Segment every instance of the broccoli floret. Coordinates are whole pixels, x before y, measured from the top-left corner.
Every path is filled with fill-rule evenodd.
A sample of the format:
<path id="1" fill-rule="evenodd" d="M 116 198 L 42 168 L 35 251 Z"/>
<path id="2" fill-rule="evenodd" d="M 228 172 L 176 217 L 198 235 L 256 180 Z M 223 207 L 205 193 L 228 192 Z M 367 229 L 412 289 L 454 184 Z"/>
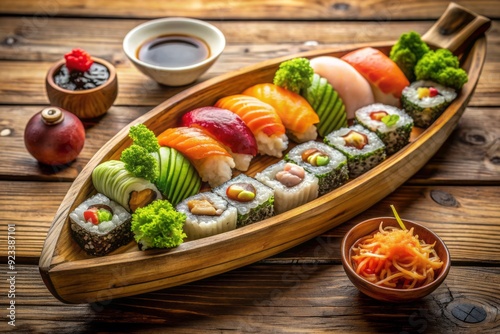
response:
<path id="1" fill-rule="evenodd" d="M 459 60 L 452 52 L 447 49 L 439 49 L 435 51 L 430 51 L 423 56 L 418 62 L 415 68 L 416 80 L 431 80 L 444 86 L 460 90 L 468 80 L 468 75 L 464 70 L 460 68 Z"/>
<path id="2" fill-rule="evenodd" d="M 133 143 L 140 146 L 144 148 L 149 152 L 156 152 L 159 150 L 160 146 L 156 137 L 154 133 L 143 124 L 139 124 L 134 126 L 130 127 L 129 132 L 129 136 L 133 141 Z"/>
<path id="3" fill-rule="evenodd" d="M 274 76 L 273 83 L 278 86 L 282 87 L 298 94 L 303 90 L 307 89 L 311 84 L 314 71 L 310 64 L 309 60 L 305 58 L 293 58 L 295 59 L 288 60 L 281 63 L 279 67 Z"/>
<path id="4" fill-rule="evenodd" d="M 410 82 L 414 81 L 415 79 L 414 69 L 417 63 L 423 56 L 425 54 L 430 51 L 428 45 L 423 41 L 418 33 L 412 31 L 407 33 L 402 34 L 399 39 L 390 51 L 390 58 L 398 65 Z"/>
<path id="5" fill-rule="evenodd" d="M 157 200 L 144 207 L 137 209 L 132 215 L 131 228 L 135 239 L 138 243 L 141 250 L 152 248 L 171 248 L 176 247 L 182 243 L 183 239 L 187 237 L 183 231 L 183 227 L 186 217 L 183 213 L 176 211 L 170 202 L 166 200 Z"/>
<path id="6" fill-rule="evenodd" d="M 159 152 L 160 146 L 154 133 L 143 124 L 139 124 L 129 129 L 129 137 L 133 140 L 133 144 L 122 152 L 120 160 L 125 163 L 125 169 L 136 177 L 140 177 L 154 183 L 159 175 L 159 166 L 158 161 L 151 153 Z"/>
<path id="7" fill-rule="evenodd" d="M 157 159 L 144 148 L 144 147 L 134 144 L 124 150 L 121 155 L 120 160 L 125 163 L 125 169 L 132 174 L 137 177 L 143 178 L 151 182 L 155 182 L 159 175 L 159 165 Z"/>

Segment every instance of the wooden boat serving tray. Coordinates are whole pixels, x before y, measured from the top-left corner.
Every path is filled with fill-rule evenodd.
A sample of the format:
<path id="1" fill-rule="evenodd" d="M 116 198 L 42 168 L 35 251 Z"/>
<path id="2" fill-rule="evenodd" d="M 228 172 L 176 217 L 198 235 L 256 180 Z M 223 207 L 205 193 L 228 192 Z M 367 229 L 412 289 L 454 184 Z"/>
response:
<path id="1" fill-rule="evenodd" d="M 350 51 L 367 45 L 353 45 L 339 49 L 316 50 L 267 61 L 212 79 L 189 88 L 164 102 L 123 129 L 100 149 L 80 173 L 69 190 L 56 214 L 46 239 L 39 263 L 40 273 L 47 287 L 55 297 L 66 303 L 88 303 L 128 296 L 183 284 L 228 271 L 269 257 L 313 238 L 359 214 L 395 190 L 418 171 L 439 149 L 456 126 L 475 90 L 483 65 L 486 53 L 486 38 L 483 33 L 490 27 L 490 21 L 455 4 L 451 3 L 445 13 L 422 38 L 431 46 L 448 48 L 461 57 L 462 67 L 468 72 L 469 80 L 454 101 L 430 127 L 413 137 L 408 145 L 376 167 L 333 191 L 299 207 L 260 222 L 231 231 L 198 240 L 185 242 L 176 248 L 170 249 L 140 251 L 134 241 L 103 257 L 90 257 L 72 239 L 68 215 L 75 207 L 95 193 L 91 179 L 92 170 L 101 162 L 111 159 L 119 159 L 122 150 L 131 144 L 128 134 L 129 126 L 142 123 L 158 134 L 167 128 L 177 126 L 180 116 L 186 112 L 198 107 L 213 105 L 218 99 L 229 95 L 241 93 L 245 88 L 258 83 L 271 82 L 275 72 L 282 61 L 298 56 L 310 58 L 323 55 L 330 55 L 340 57 Z M 259 156 L 253 162 L 247 174 L 251 176 L 279 159 Z M 394 42 L 369 45 L 388 53 Z"/>

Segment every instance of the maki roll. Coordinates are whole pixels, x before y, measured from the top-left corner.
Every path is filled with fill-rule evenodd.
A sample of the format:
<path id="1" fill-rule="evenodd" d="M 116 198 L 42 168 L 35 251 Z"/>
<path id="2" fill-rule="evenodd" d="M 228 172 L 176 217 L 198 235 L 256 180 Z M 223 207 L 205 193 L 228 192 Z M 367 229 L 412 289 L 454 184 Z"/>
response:
<path id="1" fill-rule="evenodd" d="M 417 81 L 414 82 L 403 90 L 401 101 L 403 109 L 413 118 L 415 126 L 419 127 L 426 128 L 432 124 L 452 102 L 456 98 L 457 94 L 454 89 L 445 87 L 432 81 Z"/>
<path id="2" fill-rule="evenodd" d="M 131 231 L 131 215 L 126 209 L 102 194 L 99 193 L 80 204 L 69 216 L 72 235 L 74 239 L 84 251 L 90 255 L 97 256 L 103 256 L 125 244 L 133 240 L 133 235 Z"/>
<path id="3" fill-rule="evenodd" d="M 348 128 L 342 128 L 327 135 L 324 139 L 325 143 L 335 148 L 341 152 L 346 156 L 349 170 L 349 177 L 354 178 L 364 173 L 377 165 L 386 158 L 385 145 L 378 136 L 374 133 L 357 124 Z"/>
<path id="4" fill-rule="evenodd" d="M 312 174 L 304 170 L 302 167 L 283 160 L 268 167 L 261 172 L 257 173 L 255 178 L 259 181 L 273 189 L 275 198 L 274 205 L 275 212 L 278 214 L 282 213 L 306 203 L 318 197 L 318 179 Z"/>
<path id="5" fill-rule="evenodd" d="M 225 199 L 214 193 L 210 192 L 203 192 L 187 198 L 181 202 L 176 206 L 176 210 L 186 215 L 186 220 L 184 226 L 184 231 L 187 236 L 187 240 L 194 240 L 232 230 L 236 229 L 237 213 L 237 209 L 229 204 Z"/>
<path id="6" fill-rule="evenodd" d="M 234 206 L 238 211 L 237 222 L 237 228 L 257 222 L 268 218 L 274 216 L 274 193 L 272 189 L 251 177 L 241 174 L 230 180 L 212 191 L 226 199 L 230 205 Z"/>
<path id="7" fill-rule="evenodd" d="M 93 184 L 97 192 L 101 193 L 123 206 L 127 211 L 132 212 L 139 208 L 147 205 L 156 199 L 161 199 L 162 195 L 155 185 L 145 179 L 136 177 L 125 169 L 125 165 L 122 161 L 114 160 L 110 160 L 102 163 L 95 168 L 92 173 L 92 178 Z"/>
<path id="8" fill-rule="evenodd" d="M 407 144 L 408 144 L 413 126 L 413 119 L 402 110 L 396 107 L 379 103 L 359 108 L 355 113 L 355 122 L 376 133 L 379 138 L 383 141 L 386 147 L 386 153 L 390 155 L 398 151 Z"/>
<path id="9" fill-rule="evenodd" d="M 318 178 L 319 196 L 320 196 L 344 184 L 348 179 L 348 173 L 347 160 L 345 156 L 337 150 L 323 143 L 314 141 L 310 141 L 299 145 L 290 150 L 285 157 L 286 161 L 292 162 L 302 167 L 307 171 L 313 174 Z"/>

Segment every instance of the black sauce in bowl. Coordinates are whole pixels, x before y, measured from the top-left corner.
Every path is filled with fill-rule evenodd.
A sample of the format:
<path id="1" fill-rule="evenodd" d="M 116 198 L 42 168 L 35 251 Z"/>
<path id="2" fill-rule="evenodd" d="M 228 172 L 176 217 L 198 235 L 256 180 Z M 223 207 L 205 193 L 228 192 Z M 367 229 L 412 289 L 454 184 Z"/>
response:
<path id="1" fill-rule="evenodd" d="M 108 80 L 110 75 L 109 71 L 106 66 L 98 63 L 94 62 L 88 70 L 84 72 L 78 71 L 69 71 L 66 65 L 61 66 L 60 70 L 54 75 L 54 82 L 60 87 L 69 90 L 73 91 L 84 90 L 95 88 L 103 84 Z"/>

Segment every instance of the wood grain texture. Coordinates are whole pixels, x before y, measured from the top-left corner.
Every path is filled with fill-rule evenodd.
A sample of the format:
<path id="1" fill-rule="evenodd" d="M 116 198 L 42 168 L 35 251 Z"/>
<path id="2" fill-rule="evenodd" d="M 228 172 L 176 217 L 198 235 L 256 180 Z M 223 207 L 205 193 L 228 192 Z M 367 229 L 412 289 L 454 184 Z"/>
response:
<path id="1" fill-rule="evenodd" d="M 362 333 L 384 332 L 467 333 L 495 333 L 499 331 L 500 321 L 497 308 L 500 303 L 500 274 L 498 268 L 453 266 L 445 282 L 432 294 L 418 302 L 398 305 L 382 304 L 359 293 L 347 278 L 341 265 L 297 261 L 292 264 L 271 265 L 267 264 L 255 264 L 207 279 L 177 287 L 131 297 L 79 305 L 60 304 L 46 289 L 35 266 L 19 266 L 16 284 L 19 293 L 16 297 L 18 315 L 15 332 L 30 333 L 148 332 L 203 333 L 236 332 L 241 333 L 351 332 Z M 486 311 L 486 320 L 474 324 L 461 322 L 451 314 L 457 305 L 472 304 Z M 490 284 L 470 284 L 471 277 Z M 5 285 L 0 285 L 0 292 L 3 296 L 7 293 Z M 7 331 L 7 326 L 4 320 L 0 325 L 0 330 Z M 5 298 L 1 300 L 0 307 L 6 308 Z M 3 282 L 6 278 L 3 271 L 0 277 Z"/>
<path id="2" fill-rule="evenodd" d="M 381 21 L 421 19 L 436 19 L 446 8 L 450 1 L 444 0 L 422 0 L 417 4 L 410 1 L 402 1 L 358 0 L 345 2 L 326 0 L 321 0 L 312 2 L 307 0 L 294 1 L 262 0 L 241 1 L 233 0 L 206 0 L 202 2 L 196 0 L 176 1 L 150 1 L 146 2 L 138 0 L 127 1 L 123 0 L 115 1 L 111 4 L 103 4 L 98 1 L 87 1 L 83 2 L 76 0 L 54 1 L 22 0 L 7 0 L 2 3 L 2 12 L 32 16 L 40 20 L 45 17 L 62 16 L 93 17 L 97 16 L 106 17 L 129 17 L 152 18 L 167 16 L 188 16 L 206 19 L 246 19 L 251 18 L 281 20 L 306 20 L 314 16 L 317 20 L 376 19 Z M 495 0 L 464 0 L 456 2 L 478 13 L 487 13 L 492 17 L 498 17 L 500 12 Z"/>
<path id="3" fill-rule="evenodd" d="M 498 290 L 500 273 L 496 248 L 499 242 L 498 191 L 500 140 L 498 135 L 500 108 L 500 39 L 499 28 L 500 8 L 497 0 L 468 0 L 457 2 L 495 20 L 488 34 L 488 50 L 485 67 L 472 100 L 457 128 L 439 151 L 407 184 L 351 220 L 293 248 L 249 266 L 194 283 L 113 301 L 80 305 L 64 305 L 52 296 L 41 279 L 37 264 L 44 237 L 59 205 L 74 179 L 97 150 L 128 123 L 182 90 L 161 87 L 137 72 L 126 59 L 121 49 L 121 42 L 127 31 L 145 20 L 170 15 L 184 15 L 206 19 L 221 29 L 229 41 L 222 58 L 201 80 L 209 79 L 267 59 L 325 47 L 335 47 L 356 42 L 389 41 L 410 30 L 424 33 L 450 2 L 442 0 L 405 1 L 377 0 L 329 1 L 222 0 L 151 1 L 39 0 L 1 0 L 0 5 L 0 249 L 0 269 L 5 267 L 6 225 L 13 222 L 18 226 L 16 293 L 17 328 L 10 328 L 5 320 L 0 322 L 0 332 L 41 333 L 131 332 L 220 333 L 231 332 L 276 333 L 319 332 L 464 333 L 499 333 L 500 327 Z M 406 219 L 424 220 L 446 239 L 452 250 L 452 269 L 444 285 L 428 298 L 418 303 L 395 307 L 376 302 L 358 293 L 344 274 L 338 260 L 339 239 L 355 221 L 389 214 L 389 204 L 394 204 Z M 48 104 L 43 82 L 48 67 L 74 46 L 80 46 L 94 54 L 110 61 L 118 68 L 120 95 L 108 114 L 93 124 L 88 124 L 86 147 L 76 162 L 64 170 L 43 170 L 27 153 L 21 140 L 27 118 Z M 461 322 L 450 313 L 464 303 L 475 305 L 486 311 L 486 319 L 476 324 Z M 8 284 L 0 284 L 0 308 L 6 310 Z M 5 283 L 8 277 L 2 269 L 0 279 Z"/>
<path id="4" fill-rule="evenodd" d="M 101 258 L 89 258 L 72 240 L 67 215 L 78 205 L 90 196 L 93 190 L 91 178 L 92 170 L 103 161 L 119 158 L 120 153 L 130 142 L 127 129 L 123 129 L 94 156 L 82 171 L 69 190 L 55 216 L 40 258 L 40 267 L 42 276 L 54 295 L 68 303 L 82 303 L 88 299 L 101 300 L 103 290 L 122 297 L 186 283 L 237 268 L 276 254 L 322 233 L 342 223 L 367 209 L 406 181 L 428 161 L 451 133 L 461 117 L 478 81 L 485 57 L 485 38 L 476 41 L 474 47 L 464 60 L 464 68 L 468 73 L 470 82 L 441 116 L 413 142 L 372 170 L 316 200 L 261 222 L 232 231 L 206 238 L 185 243 L 171 250 L 144 252 L 125 246 Z M 170 127 L 175 127 L 181 115 L 187 110 L 206 105 L 211 105 L 221 97 L 241 92 L 247 86 L 270 80 L 283 58 L 257 64 L 251 68 L 213 80 L 192 88 L 165 102 L 134 122 L 143 123 L 157 134 Z M 94 280 L 92 292 L 86 289 L 84 283 L 87 279 L 120 268 L 130 279 L 125 282 L 118 280 Z M 268 166 L 255 157 L 247 173 L 251 176 Z M 359 45 L 346 50 L 313 52 L 301 55 L 311 57 L 327 54 L 341 56 Z M 168 265 L 171 270 L 158 272 L 157 266 Z M 388 47 L 380 45 L 382 52 L 388 52 Z M 138 268 L 140 262 L 143 268 Z"/>
<path id="5" fill-rule="evenodd" d="M 22 18 L 8 18 L 0 20 L 0 30 L 4 37 L 4 43 L 0 44 L 0 91 L 0 103 L 13 104 L 48 104 L 44 83 L 46 73 L 52 64 L 57 61 L 74 45 L 78 45 L 97 57 L 103 58 L 115 65 L 118 73 L 119 93 L 115 105 L 145 105 L 153 107 L 187 87 L 175 88 L 160 86 L 134 68 L 122 52 L 121 41 L 127 32 L 142 21 L 126 20 L 111 21 L 102 19 L 93 21 L 91 29 L 87 28 L 84 20 L 58 19 L 50 19 L 48 23 L 28 34 L 22 34 L 24 22 Z M 411 30 L 423 33 L 431 26 L 432 22 L 391 22 L 382 24 L 375 22 L 351 22 L 347 23 L 325 22 L 306 23 L 298 22 L 289 23 L 238 21 L 234 22 L 213 22 L 225 35 L 228 41 L 228 45 L 218 62 L 205 74 L 200 78 L 200 82 L 267 59 L 289 55 L 299 52 L 344 45 L 355 42 L 360 43 L 396 40 L 401 33 Z M 471 102 L 471 106 L 494 106 L 500 104 L 500 97 L 493 88 L 500 85 L 500 36 L 495 33 L 499 28 L 495 21 L 488 36 L 488 52 L 485 67 L 476 92 Z M 69 25 L 75 29 L 63 29 Z M 319 45 L 308 45 L 312 41 Z M 287 29 L 276 28 L 282 26 Z"/>

